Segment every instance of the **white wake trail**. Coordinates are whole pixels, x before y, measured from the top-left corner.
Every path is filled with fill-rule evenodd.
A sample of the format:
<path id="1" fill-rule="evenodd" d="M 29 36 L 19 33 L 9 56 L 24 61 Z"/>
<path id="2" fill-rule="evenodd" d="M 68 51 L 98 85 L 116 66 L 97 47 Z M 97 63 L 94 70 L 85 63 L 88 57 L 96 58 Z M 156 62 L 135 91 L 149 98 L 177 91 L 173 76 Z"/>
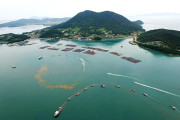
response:
<path id="1" fill-rule="evenodd" d="M 167 91 L 157 88 L 143 84 L 142 83 L 134 82 L 136 84 L 146 87 L 159 91 L 167 94 L 173 95 L 179 97 L 180 97 L 180 95 L 177 95 L 173 93 Z"/>
<path id="2" fill-rule="evenodd" d="M 83 59 L 84 58 L 76 57 L 81 60 L 83 67 L 83 73 L 86 69 L 85 68 L 85 60 Z"/>
<path id="3" fill-rule="evenodd" d="M 120 77 L 130 78 L 131 79 L 139 81 L 137 78 L 130 77 L 125 75 L 117 74 L 109 73 L 105 73 L 108 75 Z"/>

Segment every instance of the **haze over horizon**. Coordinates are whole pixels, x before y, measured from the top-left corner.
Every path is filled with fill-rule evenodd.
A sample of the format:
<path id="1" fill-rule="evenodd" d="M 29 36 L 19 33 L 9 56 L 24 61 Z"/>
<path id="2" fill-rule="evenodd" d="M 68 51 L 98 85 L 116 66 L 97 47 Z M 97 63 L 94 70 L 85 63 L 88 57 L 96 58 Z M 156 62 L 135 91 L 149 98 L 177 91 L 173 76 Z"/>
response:
<path id="1" fill-rule="evenodd" d="M 133 16 L 146 14 L 159 13 L 167 13 L 180 14 L 180 10 L 178 2 L 178 0 L 173 0 L 169 1 L 159 0 L 160 1 L 153 0 L 149 1 L 139 0 L 134 1 L 128 0 L 125 1 L 119 0 L 104 1 L 100 0 L 99 1 L 95 0 L 88 1 L 80 0 L 73 1 L 71 0 L 62 1 L 56 0 L 49 0 L 45 1 L 41 0 L 35 1 L 37 0 L 31 0 L 26 1 L 22 0 L 18 0 L 10 1 L 12 0 L 7 0 L 5 1 L 1 1 L 0 8 L 0 16 L 1 16 L 0 20 L 13 20 L 25 18 L 31 18 L 32 16 L 43 17 L 45 16 L 55 18 L 69 17 L 73 17 L 75 15 L 79 12 L 86 10 L 90 10 L 98 12 L 106 11 L 106 10 L 115 12 L 122 15 L 127 16 Z"/>

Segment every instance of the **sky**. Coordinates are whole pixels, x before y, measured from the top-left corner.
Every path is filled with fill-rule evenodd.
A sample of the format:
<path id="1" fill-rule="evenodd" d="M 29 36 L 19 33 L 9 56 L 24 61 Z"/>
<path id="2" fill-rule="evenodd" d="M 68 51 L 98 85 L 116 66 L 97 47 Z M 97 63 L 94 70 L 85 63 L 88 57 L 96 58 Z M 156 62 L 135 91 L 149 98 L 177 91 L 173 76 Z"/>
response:
<path id="1" fill-rule="evenodd" d="M 90 10 L 98 12 L 104 11 L 109 10 L 107 11 L 112 11 L 125 16 L 133 16 L 146 14 L 157 13 L 178 13 L 180 14 L 179 0 L 1 0 L 0 3 L 0 20 L 12 20 L 24 18 L 30 18 L 34 16 L 43 17 L 54 17 L 58 18 L 63 17 L 72 17 L 78 13 L 79 12 L 86 10 Z"/>

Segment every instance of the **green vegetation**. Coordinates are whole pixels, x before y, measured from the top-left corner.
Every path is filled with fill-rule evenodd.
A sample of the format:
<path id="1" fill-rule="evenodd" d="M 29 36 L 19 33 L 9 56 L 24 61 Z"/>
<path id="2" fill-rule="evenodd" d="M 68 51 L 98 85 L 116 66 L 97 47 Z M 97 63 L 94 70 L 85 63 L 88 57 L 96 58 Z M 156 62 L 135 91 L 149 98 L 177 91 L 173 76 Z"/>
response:
<path id="1" fill-rule="evenodd" d="M 68 21 L 58 25 L 56 25 L 52 27 L 46 28 L 38 32 L 39 33 L 41 38 L 50 38 L 55 37 L 62 38 L 79 39 L 83 38 L 88 39 L 101 39 L 114 38 L 118 37 L 117 38 L 123 35 L 131 35 L 131 33 L 142 31 L 144 31 L 141 26 L 128 20 L 128 19 L 120 15 L 113 12 L 107 11 L 98 13 L 91 11 L 85 11 L 79 13 Z"/>
<path id="2" fill-rule="evenodd" d="M 180 55 L 180 31 L 170 30 L 163 29 L 160 29 L 156 30 L 152 30 L 144 33 L 139 36 L 138 37 L 137 41 L 136 42 L 138 45 L 149 48 L 153 49 L 166 53 L 171 54 Z"/>
<path id="3" fill-rule="evenodd" d="M 92 39 L 97 41 L 99 40 L 101 40 L 103 39 L 99 36 L 97 36 Z"/>
<path id="4" fill-rule="evenodd" d="M 21 34 L 22 35 L 13 34 L 12 33 L 8 34 L 0 35 L 0 42 L 5 43 L 11 43 L 23 41 L 30 38 L 29 36 Z"/>

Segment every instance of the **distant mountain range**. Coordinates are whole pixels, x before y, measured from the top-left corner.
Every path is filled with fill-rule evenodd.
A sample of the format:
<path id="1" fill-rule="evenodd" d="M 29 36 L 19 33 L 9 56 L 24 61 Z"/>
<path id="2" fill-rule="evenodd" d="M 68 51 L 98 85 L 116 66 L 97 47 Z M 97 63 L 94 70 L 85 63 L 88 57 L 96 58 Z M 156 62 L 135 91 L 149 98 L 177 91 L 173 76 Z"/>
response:
<path id="1" fill-rule="evenodd" d="M 37 19 L 22 19 L 14 21 L 8 22 L 1 24 L 0 23 L 0 27 L 17 27 L 29 25 L 45 25 L 50 26 L 59 24 L 65 22 L 71 18 L 67 17 L 65 18 L 51 18 Z"/>

